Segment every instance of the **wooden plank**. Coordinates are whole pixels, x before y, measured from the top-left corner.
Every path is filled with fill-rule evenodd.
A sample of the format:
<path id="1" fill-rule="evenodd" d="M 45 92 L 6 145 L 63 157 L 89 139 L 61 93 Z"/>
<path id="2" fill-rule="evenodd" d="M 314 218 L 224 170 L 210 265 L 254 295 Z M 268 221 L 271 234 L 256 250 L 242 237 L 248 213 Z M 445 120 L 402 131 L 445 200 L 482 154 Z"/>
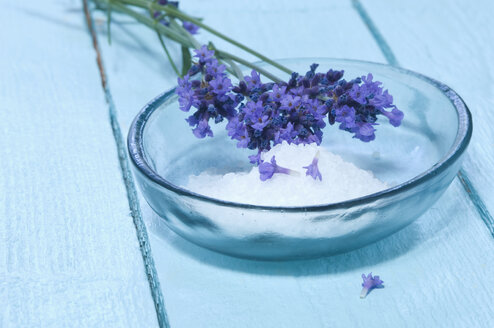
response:
<path id="1" fill-rule="evenodd" d="M 0 168 L 0 327 L 88 327 L 157 326 L 156 315 L 125 191 L 119 166 L 117 153 L 108 118 L 108 107 L 105 102 L 95 62 L 95 56 L 85 25 L 79 1 L 54 1 L 17 3 L 1 0 L 0 5 L 0 70 L 2 74 L 0 81 L 0 154 L 2 161 Z"/>
<path id="2" fill-rule="evenodd" d="M 494 119 L 494 113 L 491 109 L 494 105 L 494 64 L 491 59 L 494 55 L 494 47 L 491 41 L 494 35 L 494 28 L 488 23 L 494 8 L 494 1 L 481 1 L 474 6 L 468 1 L 464 0 L 451 2 L 447 0 L 430 2 L 424 0 L 406 4 L 381 0 L 379 1 L 363 1 L 364 6 L 392 49 L 401 66 L 416 70 L 446 83 L 458 92 L 466 102 L 473 114 L 474 130 L 472 140 L 463 167 L 467 179 L 471 181 L 473 187 L 466 188 L 471 194 L 473 201 L 476 202 L 488 228 L 494 236 L 494 222 L 492 218 L 494 211 L 494 194 L 492 188 L 494 181 L 494 130 L 490 124 Z"/>
<path id="3" fill-rule="evenodd" d="M 152 219 L 151 241 L 172 327 L 363 327 L 490 327 L 494 307 L 489 288 L 494 281 L 492 264 L 494 260 L 492 239 L 480 220 L 456 179 L 451 187 L 435 206 L 413 224 L 396 234 L 375 244 L 350 253 L 318 260 L 274 263 L 234 259 L 205 250 L 182 239 L 166 228 L 147 206 L 145 216 Z M 364 300 L 359 299 L 361 274 L 371 272 L 380 275 L 386 288 L 374 291 Z"/>
<path id="4" fill-rule="evenodd" d="M 241 260 L 220 255 L 194 246 L 169 231 L 142 200 L 143 214 L 151 231 L 151 242 L 170 321 L 172 327 L 319 327 L 340 326 L 344 327 L 463 326 L 468 323 L 480 327 L 490 316 L 488 310 L 492 310 L 487 286 L 493 283 L 492 267 L 486 264 L 493 260 L 493 241 L 459 183 L 455 181 L 442 199 L 416 222 L 399 233 L 380 242 L 351 253 L 319 260 L 282 263 L 271 263 Z M 342 57 L 384 62 L 384 57 L 349 1 L 285 2 L 280 6 L 263 1 L 233 2 L 226 7 L 221 1 L 188 1 L 180 4 L 192 14 L 205 17 L 208 23 L 272 57 Z M 106 65 L 122 128 L 127 129 L 133 117 L 144 103 L 175 83 L 175 78 L 162 53 L 154 34 L 124 18 L 114 17 L 122 23 L 113 28 L 112 47 L 102 42 Z M 361 274 L 371 272 L 382 275 L 386 289 L 373 292 L 366 300 L 359 300 Z M 487 250 L 481 259 L 477 254 L 479 249 Z M 101 38 L 106 33 L 101 24 Z"/>

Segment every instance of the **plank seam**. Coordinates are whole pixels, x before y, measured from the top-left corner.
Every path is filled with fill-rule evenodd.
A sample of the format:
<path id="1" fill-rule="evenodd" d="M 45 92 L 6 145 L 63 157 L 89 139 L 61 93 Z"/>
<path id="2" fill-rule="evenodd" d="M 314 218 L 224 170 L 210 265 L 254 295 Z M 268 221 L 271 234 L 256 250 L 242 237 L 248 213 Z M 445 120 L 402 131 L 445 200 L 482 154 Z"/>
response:
<path id="1" fill-rule="evenodd" d="M 165 328 L 170 328 L 161 289 L 152 254 L 146 227 L 143 221 L 134 181 L 129 166 L 129 162 L 127 156 L 126 146 L 122 135 L 120 126 L 118 122 L 116 108 L 111 93 L 99 46 L 98 39 L 94 27 L 93 19 L 90 13 L 87 0 L 83 0 L 83 8 L 89 33 L 96 53 L 96 60 L 101 79 L 102 86 L 109 109 L 109 116 L 111 126 L 117 149 L 120 167 L 126 190 L 129 206 L 135 227 L 142 257 L 144 262 L 145 270 L 155 307 L 159 326 Z"/>
<path id="2" fill-rule="evenodd" d="M 355 9 L 373 37 L 386 60 L 390 65 L 399 66 L 399 64 L 395 56 L 390 47 L 376 26 L 359 0 L 352 0 L 353 9 Z M 485 204 L 473 185 L 473 184 L 464 170 L 460 169 L 457 176 L 461 183 L 464 190 L 467 194 L 493 238 L 494 238 L 494 220 L 487 208 Z"/>
<path id="3" fill-rule="evenodd" d="M 477 210 L 481 218 L 487 227 L 491 234 L 494 239 L 494 220 L 487 208 L 485 204 L 478 193 L 475 189 L 472 182 L 471 182 L 466 173 L 461 168 L 457 175 L 457 176 L 469 197 L 473 203 Z"/>
<path id="4" fill-rule="evenodd" d="M 352 4 L 353 6 L 375 40 L 389 65 L 400 66 L 395 56 L 390 47 L 380 32 L 375 25 L 365 9 L 363 7 L 359 0 L 352 0 Z"/>

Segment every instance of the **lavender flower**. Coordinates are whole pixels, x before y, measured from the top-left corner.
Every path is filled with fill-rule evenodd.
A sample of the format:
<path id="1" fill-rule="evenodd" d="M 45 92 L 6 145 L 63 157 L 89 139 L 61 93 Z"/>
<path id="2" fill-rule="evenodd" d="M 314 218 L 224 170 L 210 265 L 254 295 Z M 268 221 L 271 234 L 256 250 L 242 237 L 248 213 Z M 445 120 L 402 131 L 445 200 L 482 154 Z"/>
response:
<path id="1" fill-rule="evenodd" d="M 180 2 L 176 1 L 159 0 L 156 2 L 160 5 L 164 6 L 168 5 L 178 8 L 179 3 Z M 154 20 L 163 15 L 163 12 L 159 11 L 154 11 L 152 16 L 153 16 Z M 163 19 L 160 19 L 159 23 L 163 25 L 168 26 L 170 25 L 170 22 L 165 18 L 161 18 Z"/>
<path id="2" fill-rule="evenodd" d="M 212 88 L 212 92 L 213 92 L 218 95 L 224 95 L 230 91 L 232 87 L 231 81 L 229 78 L 223 77 L 219 77 L 211 81 L 209 84 Z"/>
<path id="3" fill-rule="evenodd" d="M 193 129 L 193 133 L 199 138 L 213 135 L 208 121 L 212 120 L 217 123 L 227 120 L 226 128 L 230 137 L 237 142 L 237 147 L 257 150 L 256 154 L 249 156 L 249 161 L 262 167 L 261 179 L 268 179 L 274 174 L 275 164 L 261 161 L 261 154 L 276 145 L 283 142 L 299 144 L 322 143 L 323 130 L 327 123 L 331 125 L 339 123 L 339 129 L 352 133 L 353 137 L 365 142 L 374 141 L 378 116 L 385 116 L 392 126 L 399 126 L 404 116 L 402 112 L 394 105 L 392 96 L 381 87 L 381 82 L 373 81 L 372 73 L 349 81 L 342 79 L 344 72 L 331 70 L 324 73 L 316 73 L 317 64 L 313 64 L 304 76 L 294 72 L 287 82 L 263 83 L 258 72 L 254 70 L 235 86 L 226 74 L 226 67 L 214 58 L 215 52 L 204 45 L 194 51 L 197 62 L 193 63 L 187 75 L 178 80 L 177 92 L 181 111 L 190 111 L 193 107 L 196 111 L 186 120 Z M 317 157 L 314 162 L 306 168 L 306 174 L 316 179 L 322 179 L 317 167 Z M 200 78 L 193 77 L 200 72 Z"/>
<path id="4" fill-rule="evenodd" d="M 377 288 L 384 288 L 383 283 L 383 282 L 377 275 L 373 277 L 371 272 L 366 277 L 365 274 L 362 274 L 363 283 L 362 284 L 363 288 L 361 294 L 360 293 L 360 298 L 365 298 L 372 289 Z"/>
<path id="5" fill-rule="evenodd" d="M 207 136 L 213 137 L 213 133 L 209 125 L 207 120 L 201 120 L 197 125 L 197 127 L 193 129 L 193 134 L 198 138 L 203 138 Z"/>
<path id="6" fill-rule="evenodd" d="M 178 79 L 178 85 L 176 92 L 179 97 L 179 101 L 180 109 L 187 112 L 194 108 L 194 113 L 186 119 L 186 120 L 192 128 L 194 135 L 199 138 L 212 137 L 213 133 L 208 121 L 212 120 L 216 123 L 222 122 L 225 118 L 229 121 L 237 116 L 236 106 L 244 99 L 239 99 L 236 95 L 231 92 L 232 86 L 231 80 L 227 77 L 224 65 L 219 63 L 214 57 L 214 51 L 203 46 L 199 49 L 195 50 L 195 56 L 198 60 L 184 77 Z M 244 145 L 247 134 L 245 132 L 237 135 L 238 139 L 243 135 Z M 201 73 L 201 80 L 191 77 L 197 73 Z"/>
<path id="7" fill-rule="evenodd" d="M 273 156 L 270 162 L 261 162 L 259 165 L 260 178 L 263 182 L 264 181 L 271 178 L 276 173 L 286 174 L 293 175 L 298 175 L 298 172 L 285 168 L 278 166 L 275 159 L 275 156 Z"/>
<path id="8" fill-rule="evenodd" d="M 320 152 L 318 151 L 315 156 L 311 164 L 307 166 L 303 167 L 303 168 L 307 169 L 306 174 L 306 176 L 310 176 L 315 180 L 317 180 L 318 177 L 321 182 L 322 180 L 322 176 L 318 168 L 318 161 Z"/>
<path id="9" fill-rule="evenodd" d="M 187 21 L 183 21 L 183 25 L 184 29 L 188 31 L 190 34 L 194 35 L 198 33 L 199 27 L 196 25 L 192 23 Z"/>
<path id="10" fill-rule="evenodd" d="M 391 125 L 392 125 L 395 127 L 399 127 L 404 116 L 403 112 L 402 112 L 395 107 L 394 106 L 391 112 L 388 112 L 383 109 L 380 110 L 382 114 L 388 118 Z"/>
<path id="11" fill-rule="evenodd" d="M 346 105 L 343 105 L 342 107 L 335 109 L 334 113 L 335 115 L 335 120 L 336 122 L 340 122 L 340 129 L 354 128 L 355 124 L 355 109 Z"/>
<path id="12" fill-rule="evenodd" d="M 209 62 L 213 59 L 214 54 L 214 50 L 209 50 L 207 46 L 206 45 L 202 45 L 201 48 L 194 50 L 195 54 L 194 58 L 195 57 L 197 57 L 199 60 L 201 64 L 203 64 Z"/>
<path id="13" fill-rule="evenodd" d="M 158 0 L 158 4 L 163 5 L 171 5 L 177 8 L 178 8 L 178 1 L 172 1 L 162 0 Z"/>
<path id="14" fill-rule="evenodd" d="M 250 89 L 253 89 L 261 86 L 260 75 L 259 73 L 254 70 L 251 71 L 251 76 L 245 76 L 244 78 L 247 85 Z"/>

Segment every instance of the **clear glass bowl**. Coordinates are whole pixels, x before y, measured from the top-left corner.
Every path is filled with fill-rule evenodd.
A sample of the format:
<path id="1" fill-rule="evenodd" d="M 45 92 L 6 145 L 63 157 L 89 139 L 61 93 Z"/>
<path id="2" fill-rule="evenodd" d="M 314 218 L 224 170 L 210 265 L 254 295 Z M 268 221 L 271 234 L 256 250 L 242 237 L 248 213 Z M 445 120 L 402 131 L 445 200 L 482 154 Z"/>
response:
<path id="1" fill-rule="evenodd" d="M 190 114 L 179 111 L 177 98 L 172 90 L 160 95 L 144 107 L 132 124 L 128 138 L 128 146 L 136 178 L 145 198 L 154 211 L 161 217 L 169 228 L 193 243 L 221 253 L 244 258 L 271 260 L 304 259 L 330 255 L 355 249 L 383 238 L 405 227 L 422 214 L 442 195 L 459 170 L 462 156 L 470 140 L 472 132 L 471 114 L 462 99 L 446 85 L 424 76 L 404 69 L 368 62 L 319 58 L 315 59 L 293 59 L 279 61 L 295 71 L 304 73 L 313 62 L 320 63 L 318 72 L 330 69 L 345 69 L 345 78 L 349 79 L 371 73 L 380 80 L 394 97 L 395 103 L 406 115 L 401 127 L 395 128 L 388 124 L 379 125 L 374 142 L 364 143 L 333 126 L 326 127 L 322 145 L 363 169 L 371 170 L 376 177 L 390 185 L 389 189 L 363 197 L 342 202 L 303 207 L 258 206 L 219 200 L 183 189 L 189 175 L 208 170 L 218 173 L 250 169 L 247 157 L 252 151 L 237 148 L 224 131 L 224 123 L 214 127 L 215 137 L 200 140 L 194 137 L 184 119 Z M 269 65 L 264 65 L 265 69 L 275 72 Z"/>

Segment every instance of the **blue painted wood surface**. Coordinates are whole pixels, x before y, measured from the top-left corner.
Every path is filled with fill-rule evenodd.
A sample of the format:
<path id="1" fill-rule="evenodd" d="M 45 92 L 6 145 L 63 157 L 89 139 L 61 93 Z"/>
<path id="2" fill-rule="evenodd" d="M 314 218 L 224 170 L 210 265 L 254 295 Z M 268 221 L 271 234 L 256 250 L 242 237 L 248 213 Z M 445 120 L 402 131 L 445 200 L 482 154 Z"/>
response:
<path id="1" fill-rule="evenodd" d="M 119 166 L 117 153 L 108 118 L 108 107 L 105 103 L 91 42 L 86 29 L 79 1 L 22 2 L 0 1 L 0 157 L 2 161 L 0 168 L 0 327 L 118 327 L 157 326 L 157 319 L 131 215 Z"/>
<path id="2" fill-rule="evenodd" d="M 18 163 L 0 167 L 0 204 L 7 204 L 0 226 L 0 261 L 0 305 L 0 323 L 4 326 L 31 325 L 74 326 L 98 324 L 109 326 L 157 326 L 157 322 L 131 218 L 113 139 L 94 58 L 79 2 L 58 2 L 53 6 L 30 4 L 31 8 L 2 3 L 0 39 L 15 53 L 20 64 L 12 65 L 1 49 L 0 71 L 9 72 L 14 79 L 0 78 L 1 117 L 0 126 L 6 138 L 0 140 L 0 151 L 15 158 Z M 494 305 L 490 290 L 494 282 L 494 241 L 477 208 L 460 182 L 456 179 L 440 201 L 412 225 L 391 237 L 357 251 L 320 260 L 279 263 L 269 263 L 235 259 L 204 250 L 176 236 L 163 225 L 141 197 L 142 214 L 150 231 L 151 245 L 171 327 L 491 327 Z M 493 73 L 489 55 L 494 49 L 487 39 L 494 29 L 486 25 L 494 3 L 483 1 L 481 11 L 465 2 L 429 1 L 362 1 L 362 7 L 384 40 L 376 39 L 352 1 L 287 1 L 281 5 L 259 0 L 232 2 L 227 8 L 224 1 L 183 0 L 181 6 L 193 15 L 205 17 L 208 23 L 271 57 L 342 57 L 384 62 L 389 59 L 380 42 L 385 42 L 399 64 L 436 78 L 454 87 L 472 108 L 476 128 L 464 169 L 487 209 L 493 211 L 494 201 L 490 192 L 493 165 L 491 116 Z M 122 16 L 114 15 L 112 46 L 106 44 L 105 15 L 94 12 L 104 62 L 121 129 L 125 132 L 140 107 L 155 95 L 173 86 L 176 80 L 153 33 Z M 361 274 L 371 272 L 381 275 L 386 287 L 360 300 Z M 38 101 L 21 96 L 32 89 Z M 42 47 L 51 40 L 60 40 L 60 46 Z M 42 25 L 32 33 L 26 22 Z M 240 54 L 218 39 L 214 43 Z M 56 168 L 61 178 L 46 177 Z M 22 42 L 13 35 L 25 35 L 30 38 Z M 53 247 L 48 241 L 63 236 Z M 98 161 L 91 161 L 93 151 L 98 153 Z M 26 125 L 22 133 L 12 126 Z M 54 135 L 59 142 L 46 144 Z M 46 154 L 58 153 L 59 161 Z M 54 121 L 45 118 L 53 112 Z M 29 46 L 38 51 L 25 52 Z"/>

